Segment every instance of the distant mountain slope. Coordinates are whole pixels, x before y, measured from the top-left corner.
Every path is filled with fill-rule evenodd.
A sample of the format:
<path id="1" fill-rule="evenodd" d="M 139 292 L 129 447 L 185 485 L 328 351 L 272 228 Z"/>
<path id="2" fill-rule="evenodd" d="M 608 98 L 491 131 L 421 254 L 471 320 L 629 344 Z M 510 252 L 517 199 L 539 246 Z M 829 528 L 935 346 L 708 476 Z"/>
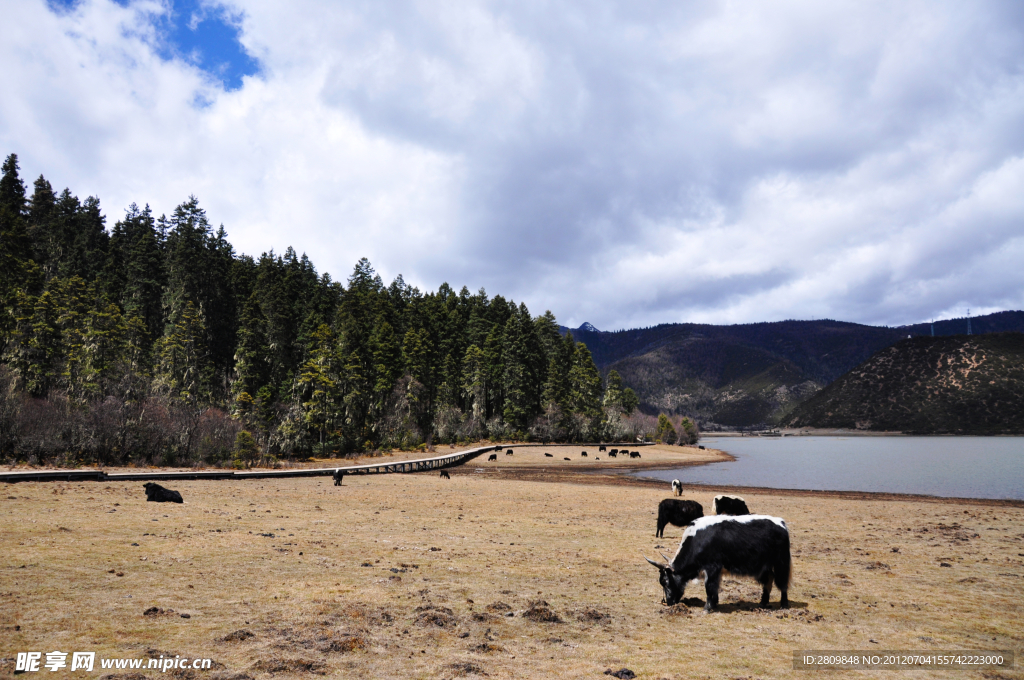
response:
<path id="1" fill-rule="evenodd" d="M 592 330 L 591 324 L 569 331 L 586 345 L 603 374 L 614 368 L 637 394 L 643 411 L 685 414 L 698 419 L 703 426 L 748 427 L 776 423 L 802 401 L 881 350 L 910 335 L 931 335 L 930 323 L 893 328 L 872 326 L 829 320 L 815 320 L 717 326 L 704 324 L 665 324 L 650 328 L 611 332 Z M 1013 310 L 971 319 L 972 331 L 977 334 L 1009 330 L 1024 331 L 1024 312 Z M 934 323 L 936 336 L 967 332 L 967 319 L 940 320 Z"/>
<path id="2" fill-rule="evenodd" d="M 797 407 L 783 422 L 786 426 L 910 431 L 924 433 L 1024 434 L 1024 333 L 1006 332 L 983 335 L 940 337 L 920 337 L 903 340 L 881 351 Z"/>

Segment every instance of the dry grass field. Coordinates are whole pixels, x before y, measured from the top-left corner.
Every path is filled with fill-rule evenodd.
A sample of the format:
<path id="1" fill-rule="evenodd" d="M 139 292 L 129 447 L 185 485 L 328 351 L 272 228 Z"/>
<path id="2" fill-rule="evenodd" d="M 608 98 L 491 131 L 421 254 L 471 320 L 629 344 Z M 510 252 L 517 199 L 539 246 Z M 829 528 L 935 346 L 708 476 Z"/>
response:
<path id="1" fill-rule="evenodd" d="M 866 673 L 862 676 L 1020 678 L 1024 636 L 1024 508 L 1011 504 L 831 497 L 766 491 L 744 492 L 752 511 L 784 517 L 790 527 L 794 562 L 790 610 L 777 610 L 778 590 L 768 611 L 755 608 L 761 590 L 754 581 L 724 579 L 720 612 L 703 613 L 703 585 L 690 583 L 685 604 L 664 608 L 656 571 L 640 555 L 674 554 L 682 531 L 670 525 L 663 540 L 654 538 L 656 505 L 670 493 L 667 485 L 585 473 L 578 449 L 521 448 L 491 464 L 479 459 L 440 479 L 436 473 L 350 477 L 338 488 L 327 478 L 245 481 L 184 481 L 164 484 L 182 491 L 185 505 L 147 503 L 140 483 L 21 483 L 0 487 L 0 675 L 14 677 L 14 655 L 20 651 L 96 651 L 99 657 L 189 656 L 215 659 L 212 671 L 146 671 L 131 677 L 226 678 L 604 678 L 604 671 L 628 668 L 640 678 L 722 678 L 851 677 L 850 671 L 793 671 L 793 650 L 1014 650 L 1017 667 L 995 671 L 918 670 Z M 715 455 L 693 449 L 643 449 L 644 464 L 664 464 Z M 713 489 L 687 489 L 684 494 L 711 512 Z M 102 677 L 99 669 L 69 677 Z"/>

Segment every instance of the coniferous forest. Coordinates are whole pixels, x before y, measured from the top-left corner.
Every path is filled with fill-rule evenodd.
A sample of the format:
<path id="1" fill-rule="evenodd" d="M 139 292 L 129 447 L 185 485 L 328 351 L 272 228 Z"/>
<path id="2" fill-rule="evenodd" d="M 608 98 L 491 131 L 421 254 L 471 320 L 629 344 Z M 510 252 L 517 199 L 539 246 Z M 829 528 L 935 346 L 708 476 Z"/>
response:
<path id="1" fill-rule="evenodd" d="M 236 254 L 223 227 L 214 230 L 196 197 L 190 197 L 167 216 L 133 205 L 108 229 L 97 197 L 80 200 L 66 188 L 58 194 L 41 174 L 29 191 L 13 153 L 3 162 L 0 196 L 0 461 L 67 464 L 250 465 L 288 459 L 413 448 L 485 438 L 554 441 L 624 440 L 653 431 L 665 439 L 695 440 L 696 432 L 688 418 L 678 422 L 681 431 L 635 412 L 636 398 L 613 371 L 604 383 L 585 345 L 561 334 L 551 311 L 534 317 L 524 304 L 442 284 L 436 292 L 423 293 L 398 277 L 387 285 L 364 258 L 344 283 L 318 272 L 311 261 L 290 249 L 253 256 Z"/>

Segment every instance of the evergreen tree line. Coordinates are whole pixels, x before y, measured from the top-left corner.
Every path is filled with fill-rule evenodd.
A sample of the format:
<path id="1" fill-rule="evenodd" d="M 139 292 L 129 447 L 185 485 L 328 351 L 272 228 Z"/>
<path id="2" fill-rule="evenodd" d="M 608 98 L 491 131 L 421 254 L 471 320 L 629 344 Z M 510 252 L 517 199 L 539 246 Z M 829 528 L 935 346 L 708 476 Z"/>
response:
<path id="1" fill-rule="evenodd" d="M 552 312 L 533 317 L 524 304 L 444 285 L 425 294 L 399 277 L 386 286 L 367 260 L 360 260 L 344 285 L 317 271 L 306 255 L 265 253 L 258 258 L 236 254 L 222 226 L 214 230 L 195 196 L 160 218 L 133 203 L 108 231 L 98 198 L 77 199 L 67 188 L 58 195 L 42 175 L 35 182 L 30 196 L 20 176 L 17 158 L 13 153 L 3 162 L 0 196 L 0 459 L 75 463 L 252 464 L 262 459 L 335 455 L 490 438 L 559 441 L 624 440 L 655 431 L 653 419 L 636 414 L 637 398 L 613 371 L 604 383 L 585 345 L 561 334 Z"/>

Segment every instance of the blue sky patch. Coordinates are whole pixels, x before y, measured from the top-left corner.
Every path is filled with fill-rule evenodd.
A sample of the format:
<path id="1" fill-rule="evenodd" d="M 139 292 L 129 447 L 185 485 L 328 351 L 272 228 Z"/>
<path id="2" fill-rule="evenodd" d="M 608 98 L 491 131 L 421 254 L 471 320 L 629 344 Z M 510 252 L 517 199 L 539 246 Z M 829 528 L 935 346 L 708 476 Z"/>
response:
<path id="1" fill-rule="evenodd" d="M 227 91 L 241 88 L 243 76 L 257 74 L 260 70 L 259 62 L 246 53 L 239 40 L 241 16 L 218 4 L 193 0 L 175 0 L 170 4 L 171 12 L 158 18 L 155 24 L 163 40 L 157 47 L 157 53 L 164 59 L 180 58 L 192 64 L 222 83 Z M 47 0 L 51 9 L 60 13 L 69 11 L 79 4 L 80 0 Z M 127 6 L 129 0 L 113 0 L 119 4 Z"/>

